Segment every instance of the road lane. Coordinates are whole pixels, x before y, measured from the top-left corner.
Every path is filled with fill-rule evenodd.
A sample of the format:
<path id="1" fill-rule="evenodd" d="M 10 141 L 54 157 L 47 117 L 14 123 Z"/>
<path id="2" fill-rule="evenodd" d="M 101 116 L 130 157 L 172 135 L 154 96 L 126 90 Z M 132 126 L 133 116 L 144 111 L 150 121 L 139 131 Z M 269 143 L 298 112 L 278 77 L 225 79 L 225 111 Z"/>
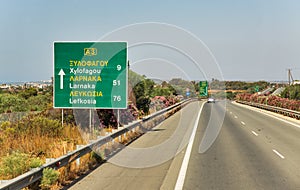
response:
<path id="1" fill-rule="evenodd" d="M 288 136 L 294 135 L 291 139 L 281 138 L 281 140 L 286 140 L 285 144 L 289 144 L 293 147 L 299 145 L 293 139 L 298 136 L 298 138 L 300 133 L 290 126 L 285 126 L 286 124 L 270 121 L 271 119 L 258 113 L 256 115 L 247 109 L 243 109 L 231 104 L 227 105 L 228 110 L 220 133 L 218 137 L 210 149 L 201 155 L 199 152 L 199 145 L 207 124 L 210 117 L 218 117 L 218 110 L 225 109 L 217 104 L 208 104 L 204 107 L 199 124 L 196 136 L 201 138 L 195 140 L 183 190 L 184 189 L 300 189 L 299 174 L 299 161 L 297 166 L 295 161 L 300 159 L 299 149 L 294 149 L 293 160 L 287 158 L 283 159 L 273 151 L 283 152 L 287 150 L 282 147 L 277 148 L 275 144 L 271 146 L 261 136 L 255 129 L 267 126 L 268 130 L 276 132 L 269 134 L 271 138 L 276 138 L 281 135 L 282 130 L 276 129 L 271 130 L 272 127 L 282 127 L 283 125 L 294 133 Z M 254 135 L 251 131 L 255 131 L 258 136 Z M 217 110 L 211 113 L 211 109 Z M 240 122 L 242 121 L 246 124 L 244 125 Z M 216 113 L 213 115 L 209 114 Z"/>
<path id="2" fill-rule="evenodd" d="M 298 140 L 300 133 L 299 128 L 287 124 L 268 117 L 260 113 L 232 104 L 228 102 L 226 109 L 218 102 L 214 104 L 205 104 L 202 111 L 198 125 L 184 182 L 183 189 L 265 189 L 300 189 L 300 184 L 299 180 L 300 176 L 300 156 L 298 148 L 300 146 Z M 104 164 L 71 188 L 72 189 L 168 189 L 174 189 L 185 153 L 186 144 L 180 142 L 189 140 L 201 104 L 195 102 L 185 107 L 181 112 L 174 115 L 153 130 L 149 132 L 130 145 L 133 148 L 150 148 L 165 143 L 166 140 L 170 139 L 174 147 L 169 147 L 164 150 L 160 150 L 150 155 L 146 152 L 145 155 L 135 155 L 140 165 L 144 163 L 145 168 L 133 168 L 120 166 L 108 162 Z M 212 145 L 206 152 L 202 153 L 199 148 L 204 136 L 209 121 L 222 120 L 224 110 L 226 113 L 220 133 Z M 145 157 L 157 159 L 171 151 L 178 153 L 175 157 L 155 166 L 150 166 Z M 174 134 L 182 134 L 174 137 Z"/>
<path id="3" fill-rule="evenodd" d="M 229 104 L 228 106 L 230 110 L 238 114 L 241 120 L 245 121 L 247 124 L 247 128 L 256 132 L 260 136 L 259 140 L 260 140 L 269 145 L 270 148 L 277 150 L 287 157 L 293 168 L 298 168 L 300 171 L 300 157 L 299 152 L 300 142 L 299 137 L 300 139 L 300 128 L 293 126 L 295 125 L 300 125 L 295 119 L 294 125 L 291 125 L 287 123 L 265 115 L 258 112 L 247 109 L 248 108 L 238 106 L 233 104 Z"/>
<path id="4" fill-rule="evenodd" d="M 130 160 L 134 159 L 137 165 L 135 166 L 142 166 L 144 163 L 144 167 L 135 167 L 137 168 L 123 166 L 124 162 L 119 165 L 113 164 L 109 161 L 98 168 L 82 180 L 70 188 L 71 190 L 94 189 L 103 189 L 107 190 L 124 189 L 173 189 L 175 185 L 177 177 L 183 157 L 186 145 L 188 141 L 202 103 L 194 102 L 188 105 L 162 123 L 152 131 L 150 131 L 128 146 L 133 149 L 147 149 L 156 148 L 169 140 L 171 145 L 159 151 L 152 151 L 148 152 L 146 150 L 140 154 L 130 155 L 126 154 L 126 151 L 122 151 L 117 154 L 113 161 L 128 161 L 129 166 L 133 164 Z M 171 152 L 177 155 L 167 160 L 161 159 L 167 154 Z M 152 166 L 151 160 L 159 161 L 157 165 Z"/>

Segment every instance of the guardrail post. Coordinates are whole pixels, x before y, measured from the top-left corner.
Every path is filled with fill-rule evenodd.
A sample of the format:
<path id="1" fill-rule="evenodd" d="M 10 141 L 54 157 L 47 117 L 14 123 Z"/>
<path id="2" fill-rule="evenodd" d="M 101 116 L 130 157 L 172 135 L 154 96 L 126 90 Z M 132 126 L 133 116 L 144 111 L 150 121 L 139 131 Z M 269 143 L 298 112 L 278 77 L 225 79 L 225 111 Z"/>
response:
<path id="1" fill-rule="evenodd" d="M 10 182 L 12 180 L 0 180 L 0 185 L 3 184 Z"/>
<path id="2" fill-rule="evenodd" d="M 76 166 L 79 167 L 80 165 L 80 158 L 77 158 L 76 161 Z M 85 146 L 86 145 L 76 145 L 76 150 L 77 150 Z"/>
<path id="3" fill-rule="evenodd" d="M 45 160 L 46 164 L 47 164 L 55 160 L 55 158 L 46 158 L 46 162 Z"/>

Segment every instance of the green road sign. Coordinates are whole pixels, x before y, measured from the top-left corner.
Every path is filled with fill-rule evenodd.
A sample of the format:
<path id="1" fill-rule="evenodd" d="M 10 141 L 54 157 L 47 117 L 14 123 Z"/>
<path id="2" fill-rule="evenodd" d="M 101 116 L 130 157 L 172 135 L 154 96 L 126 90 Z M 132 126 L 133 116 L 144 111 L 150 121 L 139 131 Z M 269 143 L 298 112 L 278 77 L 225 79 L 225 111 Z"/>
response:
<path id="1" fill-rule="evenodd" d="M 127 58 L 127 42 L 54 42 L 54 108 L 114 108 L 118 109 L 127 108 L 127 81 L 128 77 Z"/>
<path id="2" fill-rule="evenodd" d="M 208 81 L 200 81 L 199 84 L 199 96 L 202 97 L 207 97 L 208 95 Z"/>

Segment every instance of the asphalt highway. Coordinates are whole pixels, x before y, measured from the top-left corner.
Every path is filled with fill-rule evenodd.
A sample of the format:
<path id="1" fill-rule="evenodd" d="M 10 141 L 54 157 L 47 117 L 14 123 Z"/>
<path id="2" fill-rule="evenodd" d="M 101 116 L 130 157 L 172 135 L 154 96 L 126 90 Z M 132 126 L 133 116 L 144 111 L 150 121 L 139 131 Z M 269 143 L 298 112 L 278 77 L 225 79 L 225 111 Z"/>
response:
<path id="1" fill-rule="evenodd" d="M 193 102 L 135 141 L 113 158 L 101 166 L 70 188 L 74 190 L 89 189 L 106 189 L 110 190 L 121 189 L 188 189 L 192 190 L 199 189 L 209 190 L 236 189 L 260 189 L 264 190 L 283 189 L 300 190 L 300 124 L 292 121 L 286 122 L 276 116 L 271 117 L 258 111 L 227 101 L 225 106 L 224 102 L 209 103 L 201 102 Z"/>
<path id="2" fill-rule="evenodd" d="M 206 153 L 199 154 L 199 148 L 200 138 L 195 138 L 194 144 L 188 167 L 183 189 L 248 189 L 275 190 L 289 189 L 291 190 L 300 189 L 300 128 L 299 128 L 257 112 L 229 103 L 226 108 L 226 113 L 223 125 L 219 135 L 214 143 Z M 207 104 L 202 113 L 196 136 L 201 137 L 205 130 L 202 126 L 207 126 L 207 118 L 212 117 L 218 117 L 218 112 L 225 108 L 220 106 L 217 104 Z M 217 111 L 215 115 L 210 115 L 213 108 Z"/>

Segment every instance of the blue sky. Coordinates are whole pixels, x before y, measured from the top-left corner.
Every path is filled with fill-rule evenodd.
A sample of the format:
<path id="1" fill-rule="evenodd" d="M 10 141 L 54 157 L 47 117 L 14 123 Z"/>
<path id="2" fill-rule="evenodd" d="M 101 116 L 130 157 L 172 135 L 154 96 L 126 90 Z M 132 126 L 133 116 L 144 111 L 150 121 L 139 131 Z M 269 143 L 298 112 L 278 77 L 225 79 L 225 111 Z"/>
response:
<path id="1" fill-rule="evenodd" d="M 0 82 L 15 81 L 48 80 L 53 74 L 53 41 L 96 41 L 106 34 L 118 28 L 135 23 L 151 22 L 166 23 L 182 28 L 192 33 L 205 43 L 215 57 L 225 80 L 271 80 L 287 80 L 287 68 L 292 68 L 293 77 L 300 80 L 300 1 L 294 0 L 281 1 L 277 0 L 256 0 L 240 1 L 236 0 L 218 1 L 214 0 L 184 1 L 179 2 L 169 1 L 100 1 L 93 0 L 87 1 L 47 0 L 2 0 L 0 10 Z M 159 72 L 165 67 L 158 69 L 157 74 L 153 74 L 156 70 L 147 68 L 136 64 L 136 71 L 147 76 L 162 77 Z M 129 59 L 138 61 L 136 55 L 139 50 L 134 48 L 136 52 L 129 52 Z M 167 73 L 164 79 L 177 77 L 176 72 Z M 192 79 L 197 79 L 193 74 Z"/>

